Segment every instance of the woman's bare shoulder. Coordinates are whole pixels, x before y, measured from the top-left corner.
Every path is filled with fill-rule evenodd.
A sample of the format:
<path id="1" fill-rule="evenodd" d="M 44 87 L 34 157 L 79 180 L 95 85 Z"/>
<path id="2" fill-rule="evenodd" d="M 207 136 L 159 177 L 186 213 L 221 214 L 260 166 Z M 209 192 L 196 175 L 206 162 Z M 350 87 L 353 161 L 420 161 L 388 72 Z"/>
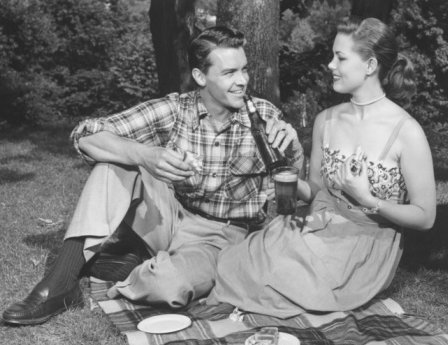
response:
<path id="1" fill-rule="evenodd" d="M 417 120 L 413 117 L 404 109 L 396 105 L 392 110 L 394 116 L 393 123 L 397 123 L 403 121 L 402 127 L 401 127 L 399 132 L 398 137 L 405 147 L 409 145 L 413 145 L 417 142 L 422 143 L 427 141 L 425 133 L 422 127 Z"/>
<path id="2" fill-rule="evenodd" d="M 338 117 L 343 113 L 347 113 L 350 109 L 349 107 L 350 103 L 346 102 L 348 103 L 343 103 L 332 106 L 328 108 L 327 108 L 319 113 L 316 118 L 316 121 L 325 121 L 325 119 L 334 119 Z"/>

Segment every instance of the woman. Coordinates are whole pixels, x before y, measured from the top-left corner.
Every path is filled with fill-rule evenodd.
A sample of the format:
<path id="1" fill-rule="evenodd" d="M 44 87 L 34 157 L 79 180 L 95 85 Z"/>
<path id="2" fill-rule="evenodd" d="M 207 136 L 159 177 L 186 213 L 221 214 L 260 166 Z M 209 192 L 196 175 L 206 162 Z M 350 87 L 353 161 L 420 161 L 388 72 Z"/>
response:
<path id="1" fill-rule="evenodd" d="M 207 303 L 227 302 L 247 311 L 286 318 L 308 311 L 339 311 L 352 309 L 361 306 L 390 284 L 402 253 L 401 236 L 406 231 L 431 229 L 435 218 L 435 184 L 430 150 L 422 129 L 398 103 L 406 101 L 414 91 L 413 72 L 410 62 L 398 53 L 394 36 L 384 23 L 374 18 L 368 18 L 359 23 L 349 21 L 339 26 L 333 47 L 333 58 L 328 66 L 333 76 L 333 87 L 336 92 L 351 95 L 351 101 L 325 110 L 317 116 L 314 126 L 309 180 L 297 182 L 301 200 L 312 202 L 309 215 L 303 221 L 295 216 L 278 216 L 264 230 L 252 234 L 241 243 L 227 248 L 219 256 L 216 285 L 208 298 Z"/>

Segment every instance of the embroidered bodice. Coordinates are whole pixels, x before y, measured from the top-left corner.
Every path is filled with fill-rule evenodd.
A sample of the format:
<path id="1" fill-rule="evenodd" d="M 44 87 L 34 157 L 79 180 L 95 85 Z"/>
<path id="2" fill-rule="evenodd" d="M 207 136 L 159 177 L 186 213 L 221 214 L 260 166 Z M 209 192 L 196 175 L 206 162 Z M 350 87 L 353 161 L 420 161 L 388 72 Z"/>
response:
<path id="1" fill-rule="evenodd" d="M 400 203 L 404 202 L 407 192 L 405 182 L 399 166 L 387 167 L 380 161 L 375 162 L 367 160 L 368 177 L 370 185 L 370 190 L 373 195 L 384 200 L 394 200 Z M 323 157 L 321 167 L 321 174 L 328 189 L 337 189 L 335 185 L 334 177 L 337 171 L 345 161 L 347 157 L 338 150 L 331 149 L 327 144 L 322 148 L 323 152 Z"/>
<path id="2" fill-rule="evenodd" d="M 398 164 L 394 166 L 387 166 L 383 163 L 396 139 L 402 126 L 409 117 L 404 115 L 394 127 L 386 143 L 383 144 L 383 150 L 377 159 L 372 160 L 372 157 L 367 159 L 367 172 L 371 193 L 380 199 L 394 201 L 401 204 L 405 202 L 407 197 L 407 190 L 400 166 Z M 338 149 L 330 148 L 331 124 L 334 119 L 332 115 L 332 108 L 325 113 L 325 120 L 322 150 L 322 159 L 320 172 L 324 182 L 330 193 L 334 195 L 337 199 L 342 199 L 350 204 L 350 209 L 353 205 L 352 202 L 335 183 L 335 175 L 349 155 L 343 153 Z"/>

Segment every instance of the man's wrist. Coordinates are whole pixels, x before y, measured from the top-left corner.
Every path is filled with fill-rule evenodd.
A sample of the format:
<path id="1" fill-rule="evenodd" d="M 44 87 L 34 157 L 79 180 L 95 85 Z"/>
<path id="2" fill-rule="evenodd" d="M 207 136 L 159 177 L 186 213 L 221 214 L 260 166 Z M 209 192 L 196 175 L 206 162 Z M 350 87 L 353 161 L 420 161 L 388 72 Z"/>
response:
<path id="1" fill-rule="evenodd" d="M 147 152 L 150 148 L 149 146 L 143 145 L 139 143 L 135 142 L 133 147 L 132 148 L 132 149 L 127 152 L 131 165 L 136 166 L 143 166 L 145 161 L 145 157 L 149 157 L 149 153 Z"/>

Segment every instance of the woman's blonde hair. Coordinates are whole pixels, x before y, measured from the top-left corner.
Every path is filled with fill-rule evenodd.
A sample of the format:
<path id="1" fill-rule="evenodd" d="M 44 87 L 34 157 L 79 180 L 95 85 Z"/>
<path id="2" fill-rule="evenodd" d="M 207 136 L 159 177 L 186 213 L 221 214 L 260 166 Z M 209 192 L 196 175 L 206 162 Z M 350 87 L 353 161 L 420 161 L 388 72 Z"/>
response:
<path id="1" fill-rule="evenodd" d="M 388 97 L 401 105 L 407 105 L 412 97 L 415 93 L 416 89 L 415 77 L 413 65 L 409 59 L 404 55 L 398 52 L 398 45 L 393 33 L 388 26 L 378 19 L 374 18 L 367 18 L 361 21 L 354 18 L 350 18 L 339 24 L 337 28 L 337 33 L 349 35 L 353 40 L 355 44 L 355 50 L 363 59 L 376 58 L 379 68 L 379 78 L 382 86 Z"/>

